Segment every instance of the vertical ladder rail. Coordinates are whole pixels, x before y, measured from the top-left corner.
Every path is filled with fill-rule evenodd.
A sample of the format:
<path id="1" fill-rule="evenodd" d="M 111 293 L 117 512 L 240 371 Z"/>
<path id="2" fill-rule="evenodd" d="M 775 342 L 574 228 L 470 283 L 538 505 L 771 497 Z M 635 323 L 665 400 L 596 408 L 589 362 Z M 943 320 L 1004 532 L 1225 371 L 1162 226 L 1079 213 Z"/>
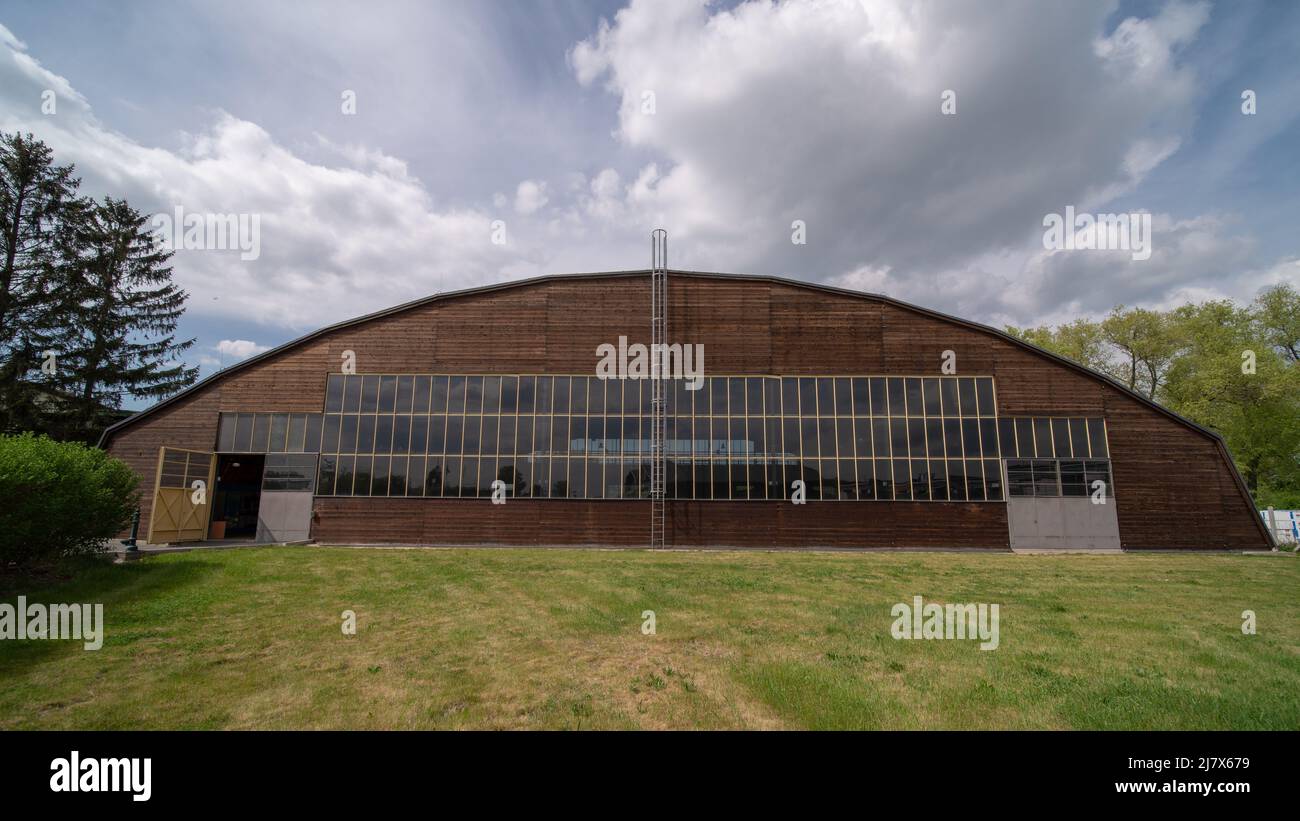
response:
<path id="1" fill-rule="evenodd" d="M 672 376 L 661 372 L 667 356 L 667 232 L 661 228 L 652 231 L 651 368 L 652 397 L 651 438 L 651 476 L 650 480 L 651 520 L 650 548 L 655 549 L 665 547 L 665 486 L 666 380 Z"/>

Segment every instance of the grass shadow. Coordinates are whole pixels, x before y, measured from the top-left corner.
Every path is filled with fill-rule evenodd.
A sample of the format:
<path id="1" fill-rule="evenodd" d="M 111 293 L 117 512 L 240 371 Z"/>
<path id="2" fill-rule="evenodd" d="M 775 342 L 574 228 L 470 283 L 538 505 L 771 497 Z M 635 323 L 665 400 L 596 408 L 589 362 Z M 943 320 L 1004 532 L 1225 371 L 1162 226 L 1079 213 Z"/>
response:
<path id="1" fill-rule="evenodd" d="M 102 630 L 107 634 L 111 627 L 113 610 L 153 601 L 198 584 L 222 568 L 216 563 L 188 558 L 184 561 L 155 562 L 147 560 L 121 564 L 114 564 L 99 558 L 85 557 L 71 560 L 37 575 L 10 575 L 0 580 L 0 601 L 16 607 L 18 596 L 24 596 L 27 604 L 103 604 L 105 612 Z M 42 662 L 51 656 L 70 651 L 85 652 L 82 642 L 76 640 L 11 639 L 0 641 L 0 680 Z"/>

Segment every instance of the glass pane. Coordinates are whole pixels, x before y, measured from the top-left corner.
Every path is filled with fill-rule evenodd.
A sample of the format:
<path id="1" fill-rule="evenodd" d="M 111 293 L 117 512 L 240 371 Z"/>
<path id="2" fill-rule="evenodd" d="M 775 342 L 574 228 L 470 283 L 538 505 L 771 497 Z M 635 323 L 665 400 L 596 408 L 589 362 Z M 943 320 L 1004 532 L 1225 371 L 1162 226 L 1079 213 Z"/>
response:
<path id="1" fill-rule="evenodd" d="M 891 454 L 891 442 L 889 420 L 885 418 L 873 418 L 871 422 L 873 443 L 873 455 L 878 458 L 888 458 Z"/>
<path id="2" fill-rule="evenodd" d="M 983 481 L 983 470 L 981 461 L 973 460 L 967 460 L 966 465 L 968 496 L 971 501 L 983 501 L 986 499 Z"/>
<path id="3" fill-rule="evenodd" d="M 890 439 L 890 449 L 893 457 L 906 457 L 910 451 L 906 419 L 900 418 L 891 418 L 889 421 L 891 434 Z"/>
<path id="4" fill-rule="evenodd" d="M 1072 455 L 1077 458 L 1085 458 L 1089 455 L 1087 429 L 1086 420 L 1081 418 L 1072 418 L 1068 420 L 1070 432 Z"/>
<path id="5" fill-rule="evenodd" d="M 805 463 L 818 458 L 820 453 L 817 438 L 817 420 L 813 418 L 800 418 L 800 434 L 802 455 Z"/>
<path id="6" fill-rule="evenodd" d="M 893 471 L 893 482 L 896 500 L 910 500 L 912 496 L 911 476 L 908 459 L 896 459 L 892 461 Z"/>
<path id="7" fill-rule="evenodd" d="M 956 377 L 946 377 L 941 379 L 942 410 L 944 416 L 955 417 L 960 415 L 960 406 L 958 398 L 958 383 Z"/>
<path id="8" fill-rule="evenodd" d="M 368 375 L 363 377 L 362 391 L 361 396 L 361 413 L 376 413 L 378 405 L 380 380 L 379 375 Z M 362 495 L 358 493 L 355 495 Z"/>
<path id="9" fill-rule="evenodd" d="M 496 455 L 498 443 L 498 430 L 500 417 L 485 415 L 482 419 L 482 431 L 480 441 L 480 450 L 483 455 Z"/>
<path id="10" fill-rule="evenodd" d="M 306 424 L 304 436 L 304 451 L 309 452 L 316 452 L 321 450 L 322 428 L 323 418 L 321 414 L 313 414 L 306 414 Z"/>
<path id="11" fill-rule="evenodd" d="M 411 437 L 411 417 L 407 415 L 402 415 L 393 417 L 392 453 L 407 453 Z"/>
<path id="12" fill-rule="evenodd" d="M 1053 452 L 1050 419 L 1044 418 L 1033 419 L 1036 454 L 1038 458 L 1052 458 Z"/>
<path id="13" fill-rule="evenodd" d="M 982 453 L 981 455 L 985 457 L 995 457 L 999 455 L 998 448 L 998 434 L 996 420 L 991 418 L 981 418 L 978 423 L 981 437 Z"/>
<path id="14" fill-rule="evenodd" d="M 877 377 L 869 379 L 870 391 L 870 412 L 872 416 L 885 416 L 888 412 L 888 400 L 885 379 Z"/>
<path id="15" fill-rule="evenodd" d="M 446 476 L 446 466 L 443 462 L 443 456 L 429 456 L 424 462 L 424 496 L 441 496 L 443 483 Z"/>
<path id="16" fill-rule="evenodd" d="M 361 454 L 374 452 L 376 417 L 372 415 L 360 415 L 358 419 L 356 453 Z"/>
<path id="17" fill-rule="evenodd" d="M 483 404 L 484 378 L 480 376 L 467 376 L 465 380 L 466 389 L 465 402 L 465 409 L 467 414 L 482 413 Z M 465 486 L 462 485 L 462 492 Z"/>
<path id="18" fill-rule="evenodd" d="M 596 380 L 585 377 L 573 377 L 569 385 L 569 410 L 573 413 L 588 413 L 589 402 L 588 397 L 589 391 L 588 382 L 600 383 Z"/>
<path id="19" fill-rule="evenodd" d="M 875 490 L 875 499 L 883 501 L 893 500 L 893 485 L 891 461 L 887 459 L 875 459 L 874 464 Z"/>
<path id="20" fill-rule="evenodd" d="M 441 461 L 442 475 L 440 487 L 442 497 L 458 497 L 460 493 L 460 483 L 461 461 L 460 456 L 448 456 Z M 428 486 L 425 493 L 429 492 Z"/>
<path id="21" fill-rule="evenodd" d="M 927 378 L 922 380 L 924 396 L 924 413 L 928 416 L 941 416 L 941 403 L 940 380 L 936 378 Z"/>
<path id="22" fill-rule="evenodd" d="M 922 394 L 922 380 L 918 378 L 907 378 L 905 381 L 905 388 L 907 407 L 907 414 L 911 416 L 921 416 L 924 412 L 924 406 Z"/>
<path id="23" fill-rule="evenodd" d="M 430 406 L 430 398 L 432 378 L 426 375 L 414 377 L 413 387 L 412 412 L 418 414 L 428 413 Z M 412 478 L 416 473 L 412 471 Z M 421 487 L 423 481 L 421 475 Z"/>
<path id="24" fill-rule="evenodd" d="M 426 476 L 426 461 L 424 455 L 412 455 L 409 460 L 406 478 L 406 496 L 411 497 L 416 497 L 424 495 Z"/>
<path id="25" fill-rule="evenodd" d="M 221 413 L 219 417 L 219 425 L 217 451 L 233 451 L 235 441 L 237 417 L 235 413 Z"/>
<path id="26" fill-rule="evenodd" d="M 799 420 L 794 417 L 782 417 L 783 453 L 796 459 L 800 457 L 801 453 L 800 440 L 801 442 Z"/>
<path id="27" fill-rule="evenodd" d="M 288 414 L 271 414 L 270 436 L 268 446 L 268 452 L 284 452 L 287 448 Z"/>
<path id="28" fill-rule="evenodd" d="M 943 460 L 929 460 L 929 471 L 931 486 L 931 499 L 938 501 L 947 501 L 949 497 L 946 465 Z"/>
<path id="29" fill-rule="evenodd" d="M 337 470 L 337 457 L 332 455 L 325 455 L 320 457 L 316 494 L 329 496 L 334 494 L 334 483 Z"/>
<path id="30" fill-rule="evenodd" d="M 348 496 L 352 495 L 354 480 L 354 456 L 338 456 L 338 463 L 334 494 L 340 496 Z"/>
<path id="31" fill-rule="evenodd" d="M 944 418 L 943 423 L 944 429 L 945 451 L 947 458 L 963 458 L 961 430 L 961 420 L 957 418 Z"/>
<path id="32" fill-rule="evenodd" d="M 536 384 L 536 378 L 532 376 L 521 376 L 519 380 L 518 393 L 518 412 L 521 414 L 529 414 L 534 412 L 535 406 Z"/>
<path id="33" fill-rule="evenodd" d="M 453 376 L 449 378 L 447 413 L 452 414 L 463 413 L 465 408 L 465 387 L 466 379 L 462 376 Z"/>
<path id="34" fill-rule="evenodd" d="M 550 377 L 537 377 L 537 413 L 551 413 L 551 398 L 555 380 Z"/>
<path id="35" fill-rule="evenodd" d="M 394 425 L 392 416 L 384 415 L 376 416 L 374 453 L 388 453 L 392 452 L 392 448 Z"/>
<path id="36" fill-rule="evenodd" d="M 361 393 L 363 378 L 358 375 L 349 375 L 344 377 L 344 397 L 342 410 L 346 413 L 355 413 L 359 412 L 361 400 Z"/>
<path id="37" fill-rule="evenodd" d="M 888 380 L 888 392 L 889 414 L 892 416 L 902 416 L 906 415 L 906 409 L 904 385 L 904 379 L 897 377 L 890 377 Z M 899 475 L 906 475 L 906 470 L 905 472 Z"/>
<path id="38" fill-rule="evenodd" d="M 732 415 L 740 415 L 746 413 L 746 398 L 745 379 L 742 377 L 730 377 L 728 381 L 728 413 Z"/>
<path id="39" fill-rule="evenodd" d="M 963 445 L 965 456 L 969 458 L 977 458 L 981 456 L 981 446 L 979 420 L 970 418 L 961 419 L 963 430 Z"/>
<path id="40" fill-rule="evenodd" d="M 371 496 L 372 484 L 372 473 L 374 456 L 369 455 L 357 455 L 354 470 L 353 495 L 358 496 Z"/>
<path id="41" fill-rule="evenodd" d="M 426 453 L 439 454 L 446 452 L 447 417 L 440 415 L 430 416 L 428 430 L 428 443 Z"/>
<path id="42" fill-rule="evenodd" d="M 969 417 L 978 415 L 978 407 L 976 397 L 975 381 L 973 377 L 958 377 L 961 411 L 961 415 Z"/>
<path id="43" fill-rule="evenodd" d="M 1017 455 L 1021 458 L 1033 458 L 1036 454 L 1033 420 L 1028 418 L 1020 418 L 1015 420 L 1017 443 Z"/>
<path id="44" fill-rule="evenodd" d="M 984 475 L 986 490 L 986 496 L 989 501 L 1001 501 L 1003 497 L 1002 480 L 1000 466 L 1000 462 L 996 460 L 985 460 L 984 465 Z"/>
<path id="45" fill-rule="evenodd" d="M 798 416 L 799 400 L 798 379 L 787 377 L 783 377 L 780 381 L 780 385 L 782 400 L 782 416 Z"/>
<path id="46" fill-rule="evenodd" d="M 513 456 L 515 452 L 515 447 L 516 417 L 512 416 L 503 416 L 500 421 L 498 447 L 497 453 L 508 456 Z"/>
<path id="47" fill-rule="evenodd" d="M 407 495 L 407 472 L 408 462 L 406 456 L 393 456 L 390 463 L 388 495 L 395 497 Z"/>
<path id="48" fill-rule="evenodd" d="M 856 480 L 857 496 L 858 500 L 875 500 L 874 462 L 868 459 L 859 459 L 856 463 L 857 476 Z"/>
<path id="49" fill-rule="evenodd" d="M 908 453 L 912 459 L 923 459 L 927 456 L 926 449 L 926 437 L 924 419 L 918 418 L 907 419 L 908 439 Z"/>
<path id="50" fill-rule="evenodd" d="M 518 407 L 518 377 L 512 376 L 506 376 L 501 378 L 501 403 L 500 405 L 502 414 L 512 414 L 516 412 Z"/>
<path id="51" fill-rule="evenodd" d="M 951 459 L 947 461 L 949 497 L 951 501 L 968 501 L 965 467 L 965 463 L 960 459 Z"/>
<path id="52" fill-rule="evenodd" d="M 458 455 L 462 453 L 462 448 L 464 436 L 464 416 L 447 416 L 446 436 L 443 448 L 444 453 Z"/>
<path id="53" fill-rule="evenodd" d="M 998 426 L 1000 453 L 1003 457 L 1010 457 L 1014 458 L 1019 455 L 1016 449 L 1015 434 L 1015 425 L 1014 420 L 1007 418 L 1002 418 L 998 420 Z"/>
<path id="54" fill-rule="evenodd" d="M 945 453 L 944 420 L 936 418 L 925 418 L 926 442 L 928 455 L 932 458 L 943 458 Z"/>
<path id="55" fill-rule="evenodd" d="M 1053 440 L 1055 452 L 1054 455 L 1058 458 L 1069 458 L 1071 455 L 1069 429 L 1068 419 L 1060 418 L 1052 418 Z"/>
<path id="56" fill-rule="evenodd" d="M 816 398 L 816 378 L 804 377 L 799 379 L 800 416 L 805 417 L 809 417 L 817 414 Z"/>
<path id="57" fill-rule="evenodd" d="M 429 456 L 425 462 L 425 472 L 424 493 L 425 497 L 436 497 L 442 495 L 444 480 L 444 471 L 443 456 Z"/>
<path id="58" fill-rule="evenodd" d="M 709 385 L 710 413 L 713 415 L 725 415 L 727 412 L 727 383 L 725 377 L 714 377 L 709 380 Z"/>
<path id="59" fill-rule="evenodd" d="M 992 378 L 983 377 L 976 380 L 979 415 L 989 417 L 995 416 L 994 395 Z"/>
<path id="60" fill-rule="evenodd" d="M 930 499 L 929 474 L 928 461 L 921 459 L 914 459 L 909 462 L 912 479 L 913 498 L 918 501 Z"/>
<path id="61" fill-rule="evenodd" d="M 267 452 L 270 427 L 270 415 L 265 413 L 254 414 L 251 444 L 249 450 L 256 453 L 260 453 Z"/>
<path id="62" fill-rule="evenodd" d="M 553 406 L 555 414 L 568 413 L 570 406 L 569 400 L 570 384 L 570 378 L 566 376 L 555 376 L 554 381 L 552 395 Z"/>
<path id="63" fill-rule="evenodd" d="M 289 425 L 285 450 L 300 453 L 304 450 L 303 444 L 306 420 L 306 414 L 292 414 L 289 419 Z"/>
<path id="64" fill-rule="evenodd" d="M 344 382 L 343 375 L 339 374 L 330 374 L 327 378 L 325 412 L 341 412 L 343 404 L 343 390 Z"/>
<path id="65" fill-rule="evenodd" d="M 373 461 L 372 472 L 371 495 L 381 497 L 388 495 L 388 488 L 390 457 L 386 456 L 376 456 Z"/>
<path id="66" fill-rule="evenodd" d="M 764 407 L 763 389 L 765 380 L 758 377 L 750 377 L 746 379 L 746 412 L 752 416 L 762 416 Z"/>
<path id="67" fill-rule="evenodd" d="M 1100 418 L 1089 418 L 1088 423 L 1088 429 L 1091 458 L 1105 458 L 1109 456 L 1107 444 L 1107 438 L 1104 420 Z"/>
<path id="68" fill-rule="evenodd" d="M 378 413 L 390 413 L 394 412 L 397 380 L 396 376 L 381 376 L 380 383 L 378 401 Z"/>
<path id="69" fill-rule="evenodd" d="M 430 424 L 430 417 L 424 416 L 412 416 L 410 423 L 411 427 L 410 444 L 409 451 L 414 454 L 423 454 L 428 452 L 428 432 Z"/>
<path id="70" fill-rule="evenodd" d="M 849 417 L 844 417 L 835 420 L 836 434 L 837 454 L 840 459 L 853 458 L 854 450 L 853 419 Z"/>
<path id="71" fill-rule="evenodd" d="M 870 400 L 869 379 L 858 377 L 852 379 L 852 388 L 853 414 L 860 416 L 867 416 L 872 412 Z"/>
<path id="72" fill-rule="evenodd" d="M 870 458 L 873 456 L 871 438 L 871 423 L 869 419 L 859 417 L 854 420 L 854 442 L 857 459 Z"/>
<path id="73" fill-rule="evenodd" d="M 818 407 L 818 415 L 825 416 L 832 416 L 835 408 L 833 394 L 833 379 L 826 377 L 818 377 L 816 381 L 817 385 Z"/>
<path id="74" fill-rule="evenodd" d="M 851 380 L 847 378 L 836 378 L 834 381 L 835 395 L 835 414 L 843 416 L 850 416 L 853 412 L 853 394 L 851 384 Z"/>
<path id="75" fill-rule="evenodd" d="M 499 376 L 487 376 L 484 378 L 483 397 L 483 413 L 487 414 L 492 413 L 498 413 L 500 410 L 500 403 L 501 381 Z"/>
<path id="76" fill-rule="evenodd" d="M 482 416 L 468 416 L 464 417 L 463 443 L 461 451 L 465 457 L 477 456 L 482 453 L 480 436 L 482 428 Z"/>
<path id="77" fill-rule="evenodd" d="M 324 417 L 320 448 L 322 453 L 335 453 L 339 452 L 339 434 L 340 416 L 331 414 Z"/>
<path id="78" fill-rule="evenodd" d="M 450 391 L 449 382 L 449 378 L 445 376 L 436 376 L 432 378 L 432 386 L 430 413 L 445 413 L 447 410 Z"/>

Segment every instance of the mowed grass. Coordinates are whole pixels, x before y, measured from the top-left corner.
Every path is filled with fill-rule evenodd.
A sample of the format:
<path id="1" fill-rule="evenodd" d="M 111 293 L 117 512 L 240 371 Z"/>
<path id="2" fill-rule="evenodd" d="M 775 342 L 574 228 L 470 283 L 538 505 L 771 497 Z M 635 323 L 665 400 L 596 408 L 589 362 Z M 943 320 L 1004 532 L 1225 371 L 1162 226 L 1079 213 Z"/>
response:
<path id="1" fill-rule="evenodd" d="M 71 581 L 51 586 L 6 588 L 0 601 L 104 602 L 107 628 L 103 649 L 91 653 L 68 641 L 0 641 L 0 728 L 975 728 L 1300 729 L 1300 559 L 1223 555 L 1023 556 L 967 553 L 895 554 L 506 550 L 393 550 L 291 547 L 169 554 L 122 566 L 93 562 Z M 1000 648 L 981 652 L 978 641 L 896 641 L 890 635 L 891 607 L 916 595 L 937 603 L 986 602 L 1001 605 Z M 340 629 L 342 610 L 357 612 L 358 634 L 346 637 Z M 1258 635 L 1243 635 L 1241 613 L 1249 608 L 1257 617 Z M 645 610 L 655 611 L 657 634 L 641 632 Z"/>

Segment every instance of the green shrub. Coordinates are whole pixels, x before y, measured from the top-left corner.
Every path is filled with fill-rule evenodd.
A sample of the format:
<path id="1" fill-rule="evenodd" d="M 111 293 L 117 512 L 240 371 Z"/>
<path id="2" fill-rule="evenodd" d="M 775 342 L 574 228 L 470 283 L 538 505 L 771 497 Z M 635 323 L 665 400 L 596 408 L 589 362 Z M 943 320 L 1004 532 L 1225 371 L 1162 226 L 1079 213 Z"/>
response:
<path id="1" fill-rule="evenodd" d="M 99 450 L 79 443 L 61 442 L 28 433 L 17 436 L 0 436 L 0 566 L 25 566 L 70 555 L 95 552 L 103 541 L 127 528 L 138 502 L 137 477 L 127 465 Z"/>

